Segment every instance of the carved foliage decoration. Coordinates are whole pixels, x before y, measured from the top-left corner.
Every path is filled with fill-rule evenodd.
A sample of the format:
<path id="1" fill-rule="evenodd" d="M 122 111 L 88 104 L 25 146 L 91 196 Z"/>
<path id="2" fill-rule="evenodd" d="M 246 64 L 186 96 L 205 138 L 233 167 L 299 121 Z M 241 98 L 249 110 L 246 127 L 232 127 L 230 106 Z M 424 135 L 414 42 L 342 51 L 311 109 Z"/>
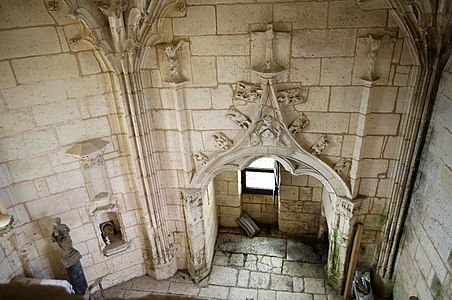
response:
<path id="1" fill-rule="evenodd" d="M 127 0 L 94 0 L 94 2 L 105 15 L 109 17 L 114 17 L 119 18 L 123 11 L 124 12 L 127 8 Z"/>
<path id="2" fill-rule="evenodd" d="M 281 90 L 277 92 L 276 96 L 278 103 L 282 106 L 290 105 L 294 105 L 306 102 L 306 97 L 303 96 L 301 88 L 295 88 L 291 89 Z"/>
<path id="3" fill-rule="evenodd" d="M 348 177 L 349 166 L 351 165 L 351 161 L 352 160 L 348 159 L 341 158 L 334 166 L 334 171 L 335 171 L 340 175 L 346 177 Z"/>
<path id="4" fill-rule="evenodd" d="M 194 159 L 200 164 L 202 165 L 206 165 L 208 161 L 209 158 L 204 154 L 200 152 L 193 154 Z"/>
<path id="5" fill-rule="evenodd" d="M 293 135 L 295 135 L 301 132 L 305 128 L 309 125 L 310 122 L 309 121 L 307 117 L 303 112 L 302 115 L 291 123 L 288 128 L 289 132 Z"/>
<path id="6" fill-rule="evenodd" d="M 233 121 L 237 123 L 243 130 L 247 131 L 251 124 L 251 122 L 249 118 L 245 115 L 239 111 L 233 106 L 232 105 L 229 109 L 227 114 L 225 115 L 228 117 Z"/>
<path id="7" fill-rule="evenodd" d="M 324 150 L 329 144 L 329 142 L 324 134 L 317 140 L 317 142 L 311 147 L 312 151 L 313 149 L 312 154 L 317 155 L 321 154 Z"/>
<path id="8" fill-rule="evenodd" d="M 230 149 L 232 146 L 232 141 L 223 134 L 220 132 L 213 134 L 212 138 L 217 146 L 226 151 Z"/>
<path id="9" fill-rule="evenodd" d="M 245 101 L 250 102 L 256 102 L 260 100 L 262 96 L 262 90 L 259 86 L 250 84 L 243 82 L 238 82 L 236 86 L 236 89 L 234 94 L 234 98 Z"/>

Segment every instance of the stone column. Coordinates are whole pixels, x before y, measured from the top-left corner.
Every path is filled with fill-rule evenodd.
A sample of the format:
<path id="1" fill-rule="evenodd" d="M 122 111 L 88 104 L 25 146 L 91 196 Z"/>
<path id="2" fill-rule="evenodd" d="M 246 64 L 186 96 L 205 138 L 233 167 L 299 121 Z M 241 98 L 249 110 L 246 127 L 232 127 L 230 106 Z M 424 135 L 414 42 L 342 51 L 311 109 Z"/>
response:
<path id="1" fill-rule="evenodd" d="M 327 272 L 327 277 L 329 282 L 336 290 L 341 291 L 343 286 L 346 274 L 346 267 L 348 263 L 348 257 L 349 249 L 353 241 L 354 226 L 356 222 L 356 216 L 353 214 L 357 207 L 357 203 L 348 199 L 338 197 L 335 211 L 336 219 L 331 232 L 330 238 Z"/>
<path id="2" fill-rule="evenodd" d="M 209 264 L 207 260 L 206 241 L 206 234 L 204 226 L 203 204 L 202 197 L 204 193 L 200 190 L 183 190 L 185 219 L 186 223 L 189 255 L 188 256 L 188 270 L 194 282 L 198 283 L 208 275 L 210 270 Z"/>

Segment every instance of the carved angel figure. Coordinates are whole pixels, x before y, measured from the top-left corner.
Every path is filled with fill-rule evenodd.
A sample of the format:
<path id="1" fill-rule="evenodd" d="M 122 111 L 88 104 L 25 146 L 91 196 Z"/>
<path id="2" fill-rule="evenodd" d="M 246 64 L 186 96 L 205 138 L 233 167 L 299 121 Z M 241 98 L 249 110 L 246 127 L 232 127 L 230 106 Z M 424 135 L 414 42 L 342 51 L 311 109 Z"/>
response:
<path id="1" fill-rule="evenodd" d="M 170 71 L 170 76 L 172 84 L 173 83 L 180 83 L 186 81 L 182 76 L 180 73 L 179 66 L 179 61 L 177 53 L 178 50 L 182 49 L 185 43 L 185 41 L 181 40 L 174 44 L 165 44 L 163 47 L 168 63 Z"/>
<path id="2" fill-rule="evenodd" d="M 381 39 L 378 39 L 373 36 L 369 34 L 367 37 L 369 41 L 370 45 L 370 49 L 367 55 L 368 61 L 368 69 L 367 73 L 363 78 L 363 79 L 370 80 L 374 80 L 378 79 L 378 78 L 375 73 L 375 64 L 377 56 L 381 43 Z"/>

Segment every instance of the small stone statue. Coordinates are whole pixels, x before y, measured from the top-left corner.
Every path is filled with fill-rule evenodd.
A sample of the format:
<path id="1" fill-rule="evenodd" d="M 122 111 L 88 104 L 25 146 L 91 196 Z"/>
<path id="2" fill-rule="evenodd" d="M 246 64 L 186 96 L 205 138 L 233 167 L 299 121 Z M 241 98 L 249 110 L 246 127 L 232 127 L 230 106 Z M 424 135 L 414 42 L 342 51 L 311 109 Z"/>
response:
<path id="1" fill-rule="evenodd" d="M 380 78 L 375 74 L 375 64 L 377 57 L 378 52 L 381 44 L 381 39 L 378 39 L 373 36 L 369 34 L 367 37 L 369 41 L 370 45 L 370 49 L 367 55 L 368 63 L 368 70 L 365 76 L 362 77 L 362 79 L 370 81 L 374 81 Z"/>
<path id="2" fill-rule="evenodd" d="M 177 84 L 185 82 L 186 80 L 181 74 L 180 70 L 179 59 L 177 52 L 183 48 L 186 42 L 183 40 L 181 40 L 174 44 L 167 44 L 163 46 L 164 51 L 166 56 L 170 71 L 170 79 L 166 82 L 169 83 Z"/>
<path id="3" fill-rule="evenodd" d="M 76 294 L 79 295 L 84 295 L 87 288 L 87 284 L 86 280 L 80 260 L 82 257 L 80 253 L 75 249 L 74 250 L 71 238 L 69 234 L 70 230 L 67 225 L 61 223 L 61 219 L 58 217 L 54 219 L 53 227 L 53 231 L 51 237 L 53 242 L 56 242 L 63 251 L 62 256 L 60 261 L 66 269 L 69 280 L 73 287 Z"/>
<path id="4" fill-rule="evenodd" d="M 72 241 L 69 235 L 69 231 L 70 231 L 69 227 L 65 224 L 61 224 L 61 220 L 59 217 L 54 220 L 53 228 L 53 232 L 51 236 L 53 242 L 56 242 L 63 251 L 61 261 L 63 265 L 67 268 L 71 266 L 77 262 L 81 257 L 80 253 L 75 249 L 73 247 Z"/>

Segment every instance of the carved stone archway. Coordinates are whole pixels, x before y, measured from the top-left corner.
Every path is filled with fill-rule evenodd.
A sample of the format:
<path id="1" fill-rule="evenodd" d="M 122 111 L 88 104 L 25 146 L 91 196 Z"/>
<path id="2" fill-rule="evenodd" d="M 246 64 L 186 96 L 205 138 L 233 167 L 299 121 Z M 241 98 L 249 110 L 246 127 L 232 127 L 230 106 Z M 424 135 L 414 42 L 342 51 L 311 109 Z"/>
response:
<path id="1" fill-rule="evenodd" d="M 300 115 L 298 119 L 288 125 L 283 118 L 280 108 L 291 103 L 303 101 L 300 89 L 276 90 L 274 83 L 279 73 L 284 72 L 285 68 L 277 64 L 273 58 L 273 42 L 274 32 L 270 23 L 265 32 L 266 49 L 264 61 L 252 68 L 260 77 L 262 83 L 260 87 L 241 82 L 237 86 L 235 97 L 242 97 L 253 103 L 253 108 L 249 117 L 232 105 L 226 115 L 245 131 L 236 144 L 225 152 L 208 161 L 208 157 L 200 153 L 195 157 L 202 165 L 194 175 L 185 193 L 184 199 L 187 231 L 189 243 L 189 270 L 194 281 L 199 282 L 209 273 L 211 262 L 206 254 L 213 251 L 207 246 L 213 244 L 208 241 L 203 211 L 203 196 L 209 184 L 217 173 L 230 169 L 243 170 L 253 159 L 261 157 L 272 157 L 282 162 L 285 167 L 294 175 L 310 175 L 321 181 L 330 195 L 330 202 L 323 205 L 327 209 L 330 243 L 328 263 L 328 277 L 332 285 L 338 289 L 342 289 L 348 252 L 352 239 L 352 235 L 355 221 L 354 210 L 356 203 L 352 201 L 352 195 L 349 188 L 343 179 L 329 166 L 317 157 L 328 145 L 327 136 L 323 136 L 311 147 L 312 154 L 301 147 L 293 135 L 299 133 L 309 122 L 304 114 Z"/>

